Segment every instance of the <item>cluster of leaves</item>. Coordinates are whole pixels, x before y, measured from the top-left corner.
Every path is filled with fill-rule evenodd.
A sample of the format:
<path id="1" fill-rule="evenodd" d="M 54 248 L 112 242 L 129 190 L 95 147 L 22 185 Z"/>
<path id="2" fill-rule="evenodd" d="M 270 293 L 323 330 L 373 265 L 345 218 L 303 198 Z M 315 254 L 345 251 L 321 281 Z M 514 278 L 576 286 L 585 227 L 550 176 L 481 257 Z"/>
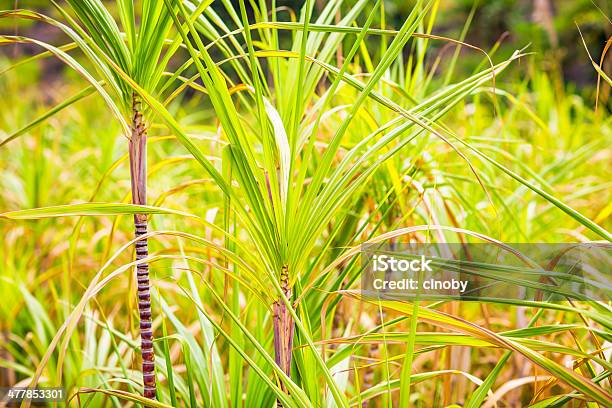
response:
<path id="1" fill-rule="evenodd" d="M 64 384 L 74 398 L 118 407 L 128 401 L 153 406 L 271 406 L 276 399 L 286 406 L 352 406 L 367 403 L 399 406 L 462 403 L 472 407 L 494 403 L 515 387 L 534 384 L 530 398 L 507 397 L 536 406 L 560 406 L 570 400 L 589 400 L 604 406 L 611 400 L 608 381 L 612 368 L 603 353 L 612 328 L 607 305 L 591 300 L 569 304 L 536 301 L 492 302 L 483 304 L 372 302 L 359 296 L 360 244 L 387 241 L 535 241 L 611 239 L 612 235 L 602 226 L 612 209 L 608 191 L 610 124 L 574 99 L 556 100 L 550 79 L 542 74 L 503 90 L 496 79 L 519 58 L 529 60 L 521 50 L 498 62 L 469 45 L 431 35 L 439 1 L 417 1 L 398 30 L 372 27 L 383 12 L 382 2 L 357 1 L 350 9 L 332 0 L 317 12 L 314 1 L 307 1 L 292 20 L 278 21 L 282 9 L 265 1 L 212 6 L 210 1 L 144 0 L 136 12 L 131 0 L 118 0 L 116 15 L 100 0 L 76 0 L 57 6 L 58 20 L 27 9 L 1 11 L 0 18 L 31 19 L 60 29 L 70 41 L 58 46 L 22 36 L 0 35 L 0 45 L 32 42 L 45 50 L 32 58 L 10 63 L 2 71 L 3 78 L 15 79 L 33 61 L 54 55 L 76 71 L 87 86 L 39 115 L 29 116 L 31 100 L 6 109 L 3 119 L 13 130 L 2 137 L 1 148 L 18 152 L 2 166 L 6 211 L 0 215 L 6 239 L 0 250 L 5 265 L 0 291 L 14 300 L 2 306 L 3 340 L 11 358 L 0 357 L 0 365 L 27 383 Z M 141 261 L 152 264 L 159 403 L 142 399 L 136 363 L 135 300 L 130 272 Z M 149 173 L 153 206 L 127 205 L 126 156 L 113 150 L 130 135 L 131 95 L 141 96 L 151 131 Z M 291 376 L 274 362 L 271 304 L 283 301 L 296 324 Z M 438 40 L 484 55 L 474 74 L 452 82 L 459 52 L 440 76 L 439 60 L 427 61 L 428 44 Z M 132 261 L 133 243 L 122 220 L 128 214 L 151 214 L 154 230 L 148 234 L 152 249 L 148 259 Z M 287 298 L 279 283 L 282 269 L 287 266 L 294 298 Z M 2 83 L 13 104 L 21 93 L 9 80 Z M 515 376 L 513 387 L 495 386 Z M 511 357 L 523 362 L 508 370 Z M 58 175 L 67 177 L 58 190 Z M 371 37 L 381 44 L 372 51 Z"/>

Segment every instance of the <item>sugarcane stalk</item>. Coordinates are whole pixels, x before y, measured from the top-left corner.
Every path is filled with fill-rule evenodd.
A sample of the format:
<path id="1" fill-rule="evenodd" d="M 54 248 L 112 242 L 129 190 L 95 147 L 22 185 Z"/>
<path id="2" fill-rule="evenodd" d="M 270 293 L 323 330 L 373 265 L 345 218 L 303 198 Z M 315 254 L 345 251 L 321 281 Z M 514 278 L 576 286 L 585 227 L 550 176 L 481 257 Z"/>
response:
<path id="1" fill-rule="evenodd" d="M 292 316 L 287 307 L 287 304 L 280 298 L 273 304 L 273 322 L 274 340 L 275 362 L 283 371 L 290 378 L 294 332 L 294 321 Z M 281 288 L 285 297 L 291 301 L 292 293 L 289 282 L 288 266 L 284 265 L 281 270 L 280 283 Z M 287 386 L 281 381 L 281 388 L 283 392 L 287 392 Z M 282 407 L 282 403 L 277 399 L 277 407 Z"/>
<path id="2" fill-rule="evenodd" d="M 151 304 L 150 295 L 149 268 L 148 263 L 140 263 L 136 268 L 140 335 L 141 341 L 142 375 L 143 375 L 144 397 L 152 399 L 156 399 L 156 382 L 155 378 Z M 129 154 L 132 192 L 132 202 L 136 205 L 146 205 L 146 186 L 147 182 L 146 163 L 146 151 L 147 133 L 142 111 L 142 106 L 139 96 L 134 93 L 132 97 L 132 131 L 129 146 Z M 135 237 L 138 238 L 147 233 L 147 214 L 134 214 Z M 136 249 L 136 259 L 140 260 L 148 257 L 148 241 L 146 237 L 138 240 L 135 245 Z"/>

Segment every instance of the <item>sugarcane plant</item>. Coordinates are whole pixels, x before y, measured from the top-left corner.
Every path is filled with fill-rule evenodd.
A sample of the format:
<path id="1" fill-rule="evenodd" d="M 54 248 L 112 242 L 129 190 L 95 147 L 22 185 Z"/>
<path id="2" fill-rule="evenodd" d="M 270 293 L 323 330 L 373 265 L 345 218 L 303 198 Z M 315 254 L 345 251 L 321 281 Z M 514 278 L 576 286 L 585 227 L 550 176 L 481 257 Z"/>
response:
<path id="1" fill-rule="evenodd" d="M 132 204 L 140 206 L 147 206 L 147 132 L 150 122 L 147 116 L 150 110 L 134 87 L 136 83 L 140 90 L 159 97 L 165 92 L 170 92 L 176 77 L 165 71 L 180 44 L 168 38 L 172 24 L 169 11 L 161 0 L 143 0 L 139 9 L 135 9 L 133 0 L 117 0 L 120 21 L 116 21 L 111 12 L 101 0 L 68 0 L 69 7 L 52 2 L 65 21 L 60 21 L 33 11 L 16 9 L 2 12 L 0 17 L 29 19 L 46 23 L 60 30 L 70 38 L 71 42 L 62 46 L 55 46 L 33 38 L 5 35 L 1 36 L 2 44 L 31 43 L 46 49 L 47 53 L 58 57 L 90 82 L 90 86 L 76 95 L 61 103 L 37 120 L 3 140 L 1 144 L 6 144 L 46 118 L 96 91 L 102 96 L 113 115 L 118 119 L 128 140 L 128 149 Z M 148 229 L 147 214 L 136 212 L 133 216 L 137 262 L 136 271 L 144 397 L 155 399 L 156 392 L 155 366 L 149 272 L 149 264 L 141 260 L 148 258 L 148 239 L 145 235 Z M 68 53 L 75 48 L 79 53 Z"/>
<path id="2" fill-rule="evenodd" d="M 446 141 L 442 131 L 431 125 L 454 105 L 508 66 L 520 53 L 444 90 L 407 110 L 375 91 L 379 82 L 398 57 L 429 11 L 433 2 L 418 1 L 400 29 L 381 34 L 393 36 L 387 49 L 364 82 L 349 74 L 349 69 L 366 36 L 382 31 L 369 29 L 378 10 L 379 1 L 366 13 L 368 2 L 359 1 L 336 26 L 331 25 L 341 2 L 329 2 L 316 20 L 312 21 L 314 1 L 307 1 L 301 10 L 299 23 L 276 23 L 276 9 L 267 10 L 263 2 L 254 12 L 262 21 L 251 26 L 243 1 L 237 11 L 224 4 L 237 28 L 220 37 L 211 28 L 212 15 L 198 2 L 179 2 L 174 20 L 197 72 L 189 81 L 200 79 L 217 115 L 221 128 L 229 143 L 224 160 L 232 169 L 232 180 L 225 182 L 240 226 L 248 233 L 256 250 L 257 262 L 247 262 L 259 272 L 249 274 L 256 287 L 271 288 L 275 294 L 269 301 L 273 331 L 274 360 L 280 371 L 280 393 L 276 390 L 277 404 L 286 404 L 287 393 L 298 399 L 303 398 L 301 389 L 314 390 L 318 389 L 317 370 L 322 372 L 334 403 L 346 407 L 348 402 L 314 345 L 309 327 L 314 326 L 321 306 L 310 311 L 300 289 L 319 278 L 315 273 L 321 265 L 309 262 L 315 251 L 320 250 L 317 243 L 332 219 L 340 226 L 347 213 L 344 208 L 372 176 L 378 167 L 423 133 L 431 132 Z M 368 100 L 393 113 L 394 118 L 373 131 L 344 152 L 342 161 L 336 161 L 350 126 L 363 114 L 362 107 Z M 325 114 L 340 86 L 354 88 L 356 95 L 353 103 L 344 107 L 342 119 L 332 118 L 336 129 L 321 151 L 317 145 L 320 126 L 329 120 Z M 213 60 L 203 39 L 220 46 L 226 52 L 234 46 L 233 56 L 219 63 Z M 349 50 L 337 67 L 333 65 L 338 47 L 347 37 L 352 39 Z M 292 34 L 292 48 L 280 51 L 278 36 L 281 29 Z M 231 95 L 237 93 L 236 98 L 246 98 L 245 112 L 240 112 Z M 293 382 L 292 366 L 296 366 L 300 374 L 301 388 Z M 255 36 L 270 45 L 261 50 L 255 50 Z M 360 28 L 350 27 L 361 13 L 366 20 Z M 317 87 L 324 77 L 331 82 L 322 90 Z M 321 403 L 316 392 L 307 396 L 316 404 Z M 231 83 L 234 77 L 242 78 L 243 84 Z M 293 351 L 298 347 L 304 350 L 296 356 Z M 175 3 L 170 0 L 164 0 L 169 8 Z M 224 62 L 233 64 L 228 67 L 219 68 Z M 324 245 L 323 251 L 334 241 L 330 240 Z M 269 289 L 262 296 L 271 298 Z"/>
<path id="3" fill-rule="evenodd" d="M 249 236 L 258 260 L 248 262 L 257 272 L 248 273 L 255 287 L 267 288 L 262 296 L 269 299 L 272 324 L 275 362 L 285 375 L 279 375 L 282 394 L 275 390 L 278 403 L 286 404 L 287 393 L 299 401 L 305 389 L 312 404 L 322 404 L 316 372 L 322 373 L 334 404 L 345 407 L 348 402 L 312 340 L 326 295 L 313 293 L 312 286 L 325 285 L 331 267 L 339 265 L 335 259 L 328 268 L 323 264 L 325 257 L 315 255 L 333 245 L 344 246 L 356 244 L 356 235 L 342 244 L 326 238 L 320 247 L 320 237 L 336 237 L 338 230 L 326 231 L 331 220 L 338 229 L 349 214 L 346 210 L 382 164 L 401 152 L 414 152 L 412 141 L 422 148 L 428 135 L 449 146 L 470 170 L 475 168 L 464 152 L 468 152 L 512 177 L 603 237 L 610 236 L 605 230 L 537 186 L 512 172 L 473 145 L 459 138 L 441 122 L 441 118 L 454 106 L 468 96 L 478 93 L 510 64 L 523 55 L 519 50 L 508 59 L 484 69 L 467 78 L 414 101 L 406 108 L 378 91 L 380 82 L 424 20 L 434 2 L 418 1 L 399 30 L 369 30 L 379 3 L 366 12 L 366 2 L 358 2 L 338 23 L 331 25 L 340 2 L 329 2 L 312 22 L 314 2 L 306 1 L 296 23 L 277 23 L 274 6 L 269 11 L 263 2 L 254 10 L 259 22 L 250 25 L 244 1 L 236 11 L 224 4 L 237 29 L 224 29 L 221 42 L 211 26 L 215 16 L 199 2 L 179 4 L 175 20 L 198 73 L 191 80 L 200 79 L 217 115 L 222 130 L 229 143 L 225 160 L 232 169 L 232 180 L 226 183 L 232 197 L 232 210 L 237 214 L 238 224 Z M 363 81 L 350 74 L 351 64 L 368 35 L 388 35 L 392 38 Z M 375 105 L 367 109 L 386 109 L 392 116 L 353 144 L 348 141 L 348 129 L 356 130 L 355 126 L 364 113 L 366 102 Z M 355 89 L 354 99 L 331 113 L 328 109 L 340 86 Z M 406 352 L 406 370 L 402 374 L 402 401 L 409 397 L 411 352 Z M 222 44 L 222 52 L 231 53 L 226 60 L 215 62 L 208 51 L 211 44 Z M 279 33 L 283 31 L 293 33 L 289 50 L 279 50 Z M 349 45 L 342 61 L 333 61 L 342 40 Z M 328 139 L 318 140 L 318 134 L 323 125 L 332 130 Z M 360 27 L 350 27 L 360 13 L 365 21 Z M 242 110 L 231 97 L 240 98 Z M 292 366 L 298 369 L 299 377 L 293 375 Z M 231 81 L 236 77 L 244 82 L 236 84 Z M 474 180 L 483 183 L 476 173 Z M 322 77 L 329 82 L 321 86 Z M 342 111 L 340 118 L 333 114 Z"/>
<path id="4" fill-rule="evenodd" d="M 487 236 L 456 226 L 445 198 L 431 204 L 428 179 L 440 176 L 441 165 L 430 158 L 424 171 L 419 158 L 444 150 L 453 154 L 469 176 L 471 194 L 486 202 L 485 185 L 494 181 L 474 168 L 500 172 L 520 183 L 515 197 L 538 195 L 605 240 L 611 234 L 543 188 L 509 169 L 479 145 L 457 135 L 443 120 L 454 107 L 483 94 L 504 95 L 494 84 L 506 68 L 524 55 L 520 50 L 494 65 L 488 58 L 473 74 L 454 83 L 449 73 L 438 89 L 429 86 L 436 69 L 426 74 L 423 66 L 427 40 L 444 40 L 429 34 L 438 1 L 417 0 L 399 30 L 372 28 L 379 14 L 384 17 L 383 1 L 359 0 L 345 11 L 342 0 L 330 0 L 316 13 L 314 0 L 304 2 L 296 21 L 279 22 L 276 2 L 220 2 L 225 18 L 206 1 L 186 0 L 144 1 L 138 26 L 131 1 L 118 1 L 120 24 L 114 22 L 101 0 L 70 1 L 76 20 L 58 5 L 66 24 L 32 12 L 12 11 L 2 15 L 47 21 L 67 33 L 74 43 L 60 48 L 24 37 L 1 36 L 5 43 L 34 42 L 65 61 L 91 82 L 91 87 L 58 107 L 56 111 L 96 90 L 104 99 L 128 135 L 133 204 L 146 205 L 146 129 L 153 116 L 165 124 L 205 172 L 207 190 L 217 201 L 198 204 L 197 212 L 223 213 L 223 220 L 186 214 L 206 225 L 207 236 L 178 231 L 158 231 L 178 238 L 179 245 L 149 257 L 151 262 L 167 257 L 182 264 L 174 269 L 184 272 L 167 292 L 159 293 L 166 393 L 157 394 L 163 403 L 214 406 L 273 406 L 298 407 L 363 405 L 382 393 L 390 404 L 392 391 L 400 390 L 400 406 L 409 406 L 415 381 L 458 374 L 456 370 L 412 372 L 416 345 L 433 345 L 422 353 L 455 345 L 503 349 L 505 360 L 518 353 L 577 391 L 562 398 L 586 397 L 604 404 L 611 396 L 597 384 L 606 376 L 585 378 L 537 351 L 559 352 L 557 345 L 524 338 L 554 329 L 544 327 L 503 334 L 414 302 L 374 302 L 355 291 L 362 271 L 357 257 L 361 243 L 393 242 L 411 234 L 441 237 L 444 231 L 488 240 Z M 22 219 L 69 215 L 134 214 L 136 239 L 145 397 L 155 397 L 155 391 L 146 239 L 146 213 L 169 211 L 151 207 L 82 204 L 2 213 L 1 218 Z M 171 97 L 190 86 L 212 105 L 216 140 L 224 147 L 215 167 L 158 99 L 175 81 L 180 81 Z M 120 276 L 121 266 L 101 282 L 100 278 L 127 247 L 127 243 L 101 267 L 64 325 L 59 328 L 37 368 L 35 382 L 62 335 L 67 344 L 86 306 L 112 278 Z M 368 340 L 385 348 L 377 373 L 348 386 L 349 363 L 356 360 Z M 367 328 L 325 318 L 344 299 L 380 311 L 381 318 Z M 500 372 L 503 361 L 482 382 L 466 374 L 478 387 L 467 406 L 481 406 Z M 165 77 L 166 66 L 179 48 L 189 55 L 189 59 Z M 462 203 L 461 189 L 454 185 L 443 192 L 456 195 L 462 212 L 480 213 L 480 206 Z M 393 333 L 405 346 L 395 358 L 389 355 L 385 335 Z M 180 318 L 196 312 L 201 332 L 196 335 Z M 95 70 L 90 72 L 68 52 L 76 46 Z M 392 360 L 404 361 L 398 379 L 388 370 Z M 417 322 L 452 332 L 417 332 Z M 210 276 L 197 282 L 191 275 L 202 271 L 197 265 L 205 265 Z M 179 338 L 182 354 L 170 350 L 168 340 Z M 389 322 L 382 318 L 384 309 L 402 316 Z M 600 309 L 588 315 L 609 324 Z M 460 176 L 443 174 L 441 179 L 451 184 Z M 491 232 L 487 226 L 474 222 L 469 227 Z M 572 354 L 586 361 L 592 357 L 582 351 Z M 367 50 L 372 41 L 381 41 L 375 52 Z M 349 347 L 324 348 L 331 344 L 351 343 Z M 597 360 L 609 373 L 609 362 Z M 183 240 L 203 247 L 183 246 Z M 135 398 L 128 393 L 113 398 Z M 171 326 L 177 336 L 165 334 Z M 217 347 L 228 356 L 221 360 Z M 558 311 L 574 313 L 573 307 Z"/>

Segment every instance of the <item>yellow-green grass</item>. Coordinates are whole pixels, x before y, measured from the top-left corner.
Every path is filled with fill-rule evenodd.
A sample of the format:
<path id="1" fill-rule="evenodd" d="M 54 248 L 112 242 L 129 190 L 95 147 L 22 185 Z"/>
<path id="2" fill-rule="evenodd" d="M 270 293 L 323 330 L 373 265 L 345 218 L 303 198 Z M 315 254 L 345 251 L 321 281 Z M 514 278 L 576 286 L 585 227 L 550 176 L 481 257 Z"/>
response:
<path id="1" fill-rule="evenodd" d="M 245 32 L 246 8 L 229 9 L 230 22 L 222 20 L 204 2 L 199 9 L 168 0 L 148 3 L 171 8 L 172 24 L 166 44 L 181 44 L 166 75 L 168 87 L 161 93 L 102 49 L 91 49 L 107 74 L 78 48 L 64 48 L 96 84 L 68 71 L 50 85 L 41 83 L 36 60 L 10 68 L 17 60 L 2 60 L 0 121 L 2 132 L 0 216 L 0 294 L 1 367 L 18 381 L 65 386 L 76 407 L 78 399 L 93 406 L 122 406 L 129 403 L 182 406 L 272 406 L 277 399 L 285 406 L 435 406 L 492 404 L 496 399 L 508 404 L 610 403 L 608 349 L 611 333 L 608 303 L 519 302 L 373 303 L 360 298 L 359 244 L 385 237 L 397 240 L 539 242 L 578 242 L 609 239 L 612 120 L 576 95 L 559 93 L 527 48 L 504 60 L 492 54 L 473 75 L 460 78 L 425 58 L 431 41 L 450 41 L 430 36 L 439 3 L 420 1 L 401 28 L 380 30 L 372 25 L 384 10 L 363 0 L 350 9 L 332 1 L 320 12 L 308 1 L 297 22 L 275 23 L 285 17 L 260 3 L 254 26 Z M 134 265 L 132 232 L 131 214 L 148 214 L 158 403 L 143 400 Z M 98 80 L 115 81 L 118 95 L 139 93 L 149 113 L 148 206 L 131 206 L 129 169 L 122 100 L 98 90 L 112 88 Z M 283 306 L 295 324 L 290 374 L 274 361 L 273 303 Z M 288 266 L 291 299 L 282 288 L 282 267 Z"/>

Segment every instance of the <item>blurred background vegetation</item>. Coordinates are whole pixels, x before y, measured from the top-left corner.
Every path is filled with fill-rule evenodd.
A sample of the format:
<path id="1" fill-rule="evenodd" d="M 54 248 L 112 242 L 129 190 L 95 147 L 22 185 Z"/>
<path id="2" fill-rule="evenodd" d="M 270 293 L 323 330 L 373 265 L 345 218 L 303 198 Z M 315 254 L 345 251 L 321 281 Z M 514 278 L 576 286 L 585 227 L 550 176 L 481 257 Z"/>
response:
<path id="1" fill-rule="evenodd" d="M 556 90 L 562 98 L 564 92 L 579 94 L 587 100 L 595 102 L 597 75 L 590 62 L 580 36 L 580 31 L 592 57 L 597 61 L 601 58 L 606 42 L 612 35 L 612 2 L 601 0 L 444 0 L 439 3 L 438 13 L 432 34 L 463 40 L 488 52 L 494 50 L 498 58 L 507 58 L 514 50 L 527 46 L 536 64 L 518 64 L 512 67 L 515 75 L 507 73 L 503 76 L 509 82 L 528 78 L 534 73 L 525 68 L 536 66 L 550 76 L 556 83 Z M 18 22 L 4 19 L 0 21 L 0 29 L 4 32 L 22 34 L 54 43 L 53 39 L 62 35 L 58 31 L 43 24 Z M 383 5 L 387 21 L 376 21 L 373 26 L 398 29 L 412 9 L 414 1 L 386 0 Z M 48 0 L 0 0 L 1 9 L 22 8 L 36 9 L 46 14 L 58 16 Z M 441 58 L 438 71 L 447 71 L 445 63 L 451 60 L 456 48 L 453 44 L 433 41 L 429 46 L 428 55 L 429 60 Z M 473 72 L 482 61 L 482 55 L 464 48 L 461 57 L 461 64 L 452 68 L 456 77 Z M 277 7 L 286 10 L 292 20 L 296 20 L 295 12 L 300 9 L 304 2 L 292 0 L 277 0 Z M 37 53 L 36 46 L 0 47 L 0 53 L 13 56 Z M 43 71 L 49 80 L 61 70 L 67 70 L 61 62 L 54 59 L 46 59 L 43 63 L 47 65 Z M 608 102 L 609 87 L 603 87 L 599 102 L 611 109 Z M 612 58 L 606 58 L 603 67 L 606 72 L 612 72 Z M 223 16 L 225 11 L 218 1 L 211 5 Z M 346 0 L 345 6 L 348 10 L 357 0 Z M 317 0 L 317 9 L 322 10 L 325 0 Z M 232 4 L 238 9 L 238 0 L 231 0 Z M 115 1 L 108 1 L 110 8 Z"/>
<path id="2" fill-rule="evenodd" d="M 529 45 L 536 58 L 544 63 L 541 67 L 557 74 L 562 75 L 562 79 L 583 89 L 591 87 L 596 83 L 596 76 L 588 59 L 579 35 L 578 25 L 593 56 L 601 56 L 606 41 L 612 34 L 612 26 L 609 21 L 612 3 L 599 0 L 496 0 L 490 1 L 452 0 L 440 2 L 440 11 L 434 33 L 457 39 L 460 37 L 465 24 L 469 22 L 465 38 L 466 42 L 488 50 L 499 40 L 501 44 L 498 55 L 507 56 L 516 49 Z M 389 24 L 398 24 L 403 14 L 407 13 L 410 8 L 410 2 L 393 1 L 385 3 L 390 14 L 396 17 Z M 466 52 L 461 64 L 461 69 L 471 70 L 480 62 L 480 57 Z M 444 48 L 444 44 L 435 44 L 439 49 Z M 608 69 L 612 66 L 608 60 Z"/>
<path id="3" fill-rule="evenodd" d="M 457 104 L 444 118 L 444 124 L 511 169 L 542 186 L 609 231 L 612 227 L 610 86 L 600 86 L 598 111 L 594 113 L 597 94 L 597 74 L 584 47 L 598 63 L 612 32 L 612 2 L 604 0 L 440 0 L 431 33 L 463 41 L 488 52 L 495 63 L 507 59 L 514 50 L 528 46 L 529 55 L 512 64 L 498 77 L 499 98 L 495 101 L 489 87 Z M 0 386 L 32 376 L 52 338 L 67 318 L 95 271 L 132 236 L 130 217 L 89 217 L 85 221 L 63 218 L 0 224 L 0 258 L 3 262 L 0 278 L 0 335 L 9 337 L 7 356 L 0 346 Z M 431 222 L 430 213 L 444 224 L 455 224 L 509 242 L 560 242 L 600 238 L 521 185 L 482 162 L 477 162 L 479 173 L 495 196 L 489 198 L 460 158 L 443 143 L 429 135 L 410 145 L 372 178 L 371 189 L 356 205 L 355 219 L 370 212 L 376 224 L 388 210 L 376 204 L 395 188 L 390 174 L 407 174 L 432 194 L 431 210 L 416 187 L 401 191 L 401 206 L 388 213 L 388 228 Z M 91 97 L 53 117 L 0 152 L 0 212 L 92 200 L 107 202 L 127 201 L 130 187 L 124 143 L 119 127 L 100 98 Z M 135 357 L 137 333 L 134 297 L 130 297 L 130 280 L 125 276 L 105 289 L 97 298 L 82 336 L 75 336 L 63 367 L 54 355 L 45 374 L 53 379 L 61 367 L 68 388 L 89 387 L 115 388 L 122 386 L 108 378 L 130 378 L 134 385 L 140 380 Z M 55 57 L 19 65 L 19 70 L 2 70 L 41 52 L 40 47 L 25 44 L 0 48 L 0 140 L 81 89 L 84 81 Z M 149 196 L 154 204 L 193 211 L 220 223 L 222 202 L 218 191 L 207 186 L 201 169 L 177 142 L 168 138 L 166 128 L 156 123 L 151 127 Z M 438 90 L 486 68 L 482 53 L 444 41 L 427 41 L 424 68 L 427 74 L 433 66 L 437 73 L 421 83 L 406 85 L 398 70 L 410 73 L 418 41 L 409 42 L 400 61 L 389 70 L 389 83 L 381 83 L 382 92 L 407 108 Z M 205 152 L 219 156 L 219 126 L 207 96 L 187 89 L 168 108 Z M 155 284 L 170 301 L 178 317 L 167 325 L 172 333 L 183 332 L 200 318 L 192 303 L 182 296 L 173 279 L 185 283 L 182 267 L 169 262 L 156 266 Z M 463 307 L 457 315 L 496 331 L 525 327 L 529 313 L 503 305 Z M 449 365 L 437 354 L 417 360 L 414 372 L 440 368 L 460 368 L 484 380 L 498 362 L 502 351 L 475 351 L 464 365 Z M 0 34 L 20 34 L 58 45 L 68 43 L 59 31 L 37 22 L 0 18 Z M 364 108 L 375 120 L 354 119 L 345 142 L 349 148 L 394 114 L 371 101 Z M 343 327 L 347 335 L 361 334 L 378 325 L 371 310 L 347 301 L 342 312 L 355 320 Z M 472 389 L 444 379 L 444 388 L 458 395 L 446 395 L 436 380 L 419 385 L 421 405 L 431 404 L 431 395 L 458 402 Z M 413 1 L 385 0 L 383 16 L 371 26 L 398 29 L 412 10 Z M 378 36 L 369 36 L 367 49 L 356 56 L 359 65 L 349 67 L 352 74 L 372 72 L 366 66 L 377 62 L 384 44 Z M 0 9 L 27 8 L 62 19 L 48 0 L 0 0 Z M 189 220 L 157 217 L 155 230 L 180 230 L 211 234 Z M 501 385 L 531 372 L 524 358 L 510 361 L 496 383 Z M 303 2 L 277 0 L 281 21 L 295 20 Z M 541 324 L 580 323 L 577 313 L 546 312 Z M 244 320 L 270 350 L 270 328 L 247 314 Z M 570 335 L 555 337 L 554 341 L 587 350 L 599 349 L 582 330 L 579 346 Z M 343 87 L 333 101 L 333 107 L 351 105 L 358 95 L 349 87 Z M 338 128 L 340 116 L 329 115 L 322 128 L 322 141 Z M 151 249 L 176 253 L 175 240 L 160 238 Z M 281 50 L 291 48 L 291 32 L 282 32 Z M 223 293 L 224 276 L 217 271 L 213 280 L 219 293 Z M 317 302 L 336 287 L 329 286 L 311 296 Z M 192 345 L 194 355 L 206 355 L 210 345 L 202 343 L 202 349 Z M 509 401 L 531 401 L 530 389 Z M 320 314 L 314 312 L 311 323 L 315 330 L 321 329 Z M 245 122 L 254 122 L 246 108 L 240 106 Z M 220 16 L 225 16 L 220 0 L 212 4 Z M 219 350 L 227 357 L 229 346 L 220 339 Z M 105 325 L 130 334 L 125 338 L 111 332 Z M 355 36 L 348 36 L 343 48 L 345 56 Z M 221 309 L 214 309 L 219 321 L 229 321 Z M 344 0 L 343 15 L 357 1 Z M 131 255 L 124 252 L 117 262 L 130 263 Z M 304 122 L 309 121 L 315 105 L 307 107 Z M 180 368 L 181 353 L 174 351 L 174 364 Z M 610 55 L 602 67 L 612 73 Z M 329 312 L 326 324 L 331 327 L 336 317 Z M 204 304 L 212 303 L 210 294 L 204 290 Z M 371 359 L 371 349 L 358 356 Z M 320 251 L 332 260 L 338 254 Z M 556 395 L 570 390 L 556 386 Z M 116 300 L 128 296 L 128 306 Z M 365 17 L 361 14 L 356 25 L 362 25 Z M 189 397 L 183 386 L 182 402 Z M 174 373 L 182 381 L 185 371 Z M 318 11 L 326 1 L 317 0 Z M 351 222 L 345 223 L 352 238 Z M 116 1 L 106 1 L 111 10 Z M 208 364 L 194 360 L 200 368 Z"/>

